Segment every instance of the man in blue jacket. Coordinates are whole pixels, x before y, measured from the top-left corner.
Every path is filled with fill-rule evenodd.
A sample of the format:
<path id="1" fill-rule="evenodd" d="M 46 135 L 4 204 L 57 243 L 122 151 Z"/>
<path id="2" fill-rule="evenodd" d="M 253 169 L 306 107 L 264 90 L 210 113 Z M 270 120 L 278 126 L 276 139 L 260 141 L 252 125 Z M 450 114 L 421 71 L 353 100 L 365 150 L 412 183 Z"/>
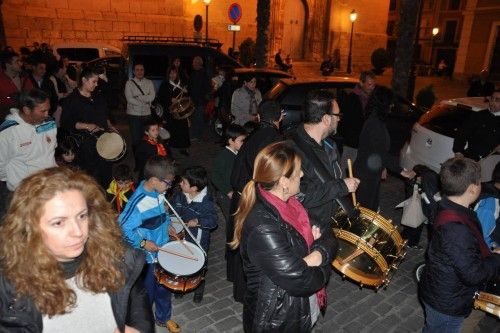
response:
<path id="1" fill-rule="evenodd" d="M 481 189 L 481 174 L 479 164 L 470 159 L 459 157 L 450 159 L 443 164 L 440 173 L 442 199 L 439 204 L 438 211 L 434 224 L 434 232 L 429 246 L 426 264 L 420 283 L 420 295 L 424 306 L 426 318 L 423 332 L 460 332 L 464 320 L 471 312 L 475 292 L 482 288 L 486 282 L 500 278 L 500 255 L 489 250 L 483 238 L 481 227 L 476 214 L 469 206 L 478 199 Z"/>

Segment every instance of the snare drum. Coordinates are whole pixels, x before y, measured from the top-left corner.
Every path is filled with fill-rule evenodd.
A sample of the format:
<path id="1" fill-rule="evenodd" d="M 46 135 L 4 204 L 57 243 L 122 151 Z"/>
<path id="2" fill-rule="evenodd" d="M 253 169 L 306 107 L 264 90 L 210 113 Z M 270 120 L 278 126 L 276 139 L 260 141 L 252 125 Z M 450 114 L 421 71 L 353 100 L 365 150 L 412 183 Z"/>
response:
<path id="1" fill-rule="evenodd" d="M 100 132 L 94 135 L 97 137 L 96 146 L 97 153 L 104 159 L 111 162 L 116 161 L 120 159 L 125 155 L 126 151 L 126 143 L 123 137 L 119 134 L 115 132 Z"/>
<path id="2" fill-rule="evenodd" d="M 171 221 L 171 225 L 173 229 L 174 229 L 176 233 L 177 239 L 175 239 L 172 237 L 169 239 L 173 240 L 184 239 L 185 237 L 185 233 L 184 228 L 182 224 L 179 219 L 175 216 L 170 216 Z"/>
<path id="3" fill-rule="evenodd" d="M 378 288 L 389 283 L 391 278 L 406 254 L 404 248 L 406 241 L 403 240 L 396 227 L 392 225 L 390 221 L 384 218 L 380 215 L 366 208 L 360 207 L 360 216 L 356 219 L 349 218 L 344 210 L 339 210 L 333 218 L 334 232 L 339 241 L 339 248 L 337 256 L 332 265 L 339 271 L 346 276 L 363 286 L 369 286 Z"/>
<path id="4" fill-rule="evenodd" d="M 200 284 L 204 277 L 204 272 L 206 268 L 206 259 L 205 255 L 201 249 L 192 243 L 179 241 L 171 241 L 160 248 L 170 252 L 158 251 L 158 266 L 156 264 L 155 275 L 159 283 L 172 290 L 178 292 L 187 292 L 193 290 Z M 191 256 L 198 260 L 189 259 L 172 253 L 178 253 L 188 257 Z M 190 251 L 186 250 L 186 245 Z"/>

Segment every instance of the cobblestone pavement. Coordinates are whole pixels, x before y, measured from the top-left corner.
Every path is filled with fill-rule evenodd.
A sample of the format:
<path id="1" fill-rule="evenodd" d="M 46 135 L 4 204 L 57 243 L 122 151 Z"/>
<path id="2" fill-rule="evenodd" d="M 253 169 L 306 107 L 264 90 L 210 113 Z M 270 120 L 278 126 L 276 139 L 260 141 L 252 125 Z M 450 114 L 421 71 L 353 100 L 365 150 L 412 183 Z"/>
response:
<path id="1" fill-rule="evenodd" d="M 419 332 L 424 322 L 423 311 L 417 299 L 417 286 L 413 276 L 414 267 L 424 259 L 424 251 L 408 249 L 406 258 L 399 267 L 388 287 L 377 292 L 366 288 L 360 289 L 358 285 L 343 279 L 340 274 L 334 272 L 327 289 L 328 297 L 328 307 L 325 315 L 320 318 L 314 329 L 314 333 L 327 332 Z M 206 279 L 205 297 L 199 305 L 192 302 L 192 294 L 187 294 L 181 299 L 173 299 L 173 319 L 178 322 L 184 332 L 190 333 L 227 332 L 242 332 L 242 305 L 232 299 L 232 284 L 226 281 L 226 266 L 224 258 L 225 224 L 222 216 L 219 212 L 219 228 L 212 233 L 212 241 L 209 253 L 209 267 Z M 402 211 L 392 208 L 404 198 L 404 184 L 399 178 L 389 177 L 381 186 L 381 215 L 392 220 L 398 226 Z M 193 144 L 189 158 L 178 159 L 180 168 L 197 163 L 209 167 L 220 146 L 215 143 L 216 139 L 211 137 L 200 143 Z M 488 317 L 483 323 L 482 332 L 500 331 L 498 321 Z M 426 233 L 422 237 L 421 245 L 426 246 Z M 157 333 L 168 332 L 165 328 L 158 328 Z"/>
<path id="2" fill-rule="evenodd" d="M 413 276 L 414 267 L 424 259 L 424 251 L 408 249 L 406 258 L 399 267 L 388 287 L 377 292 L 370 289 L 360 289 L 358 285 L 343 279 L 338 273 L 334 272 L 327 289 L 328 297 L 328 307 L 325 315 L 321 316 L 314 329 L 314 333 L 327 332 L 419 332 L 424 322 L 423 311 L 417 297 L 417 286 Z M 191 293 L 180 299 L 172 298 L 173 308 L 172 319 L 179 323 L 183 332 L 189 333 L 228 332 L 242 332 L 242 305 L 232 299 L 232 284 L 226 281 L 226 266 L 224 258 L 225 224 L 222 216 L 219 212 L 219 228 L 212 233 L 212 242 L 209 254 L 209 268 L 206 278 L 205 297 L 200 304 L 193 303 Z M 188 165 L 198 164 L 209 167 L 221 146 L 215 136 L 209 135 L 200 142 L 194 142 L 191 148 L 189 158 L 182 155 L 175 156 L 180 171 Z M 404 186 L 400 178 L 390 177 L 381 185 L 381 216 L 392 219 L 395 225 L 399 225 L 401 211 L 393 209 L 395 205 L 403 200 Z M 434 82 L 436 86 L 436 92 L 440 98 L 448 98 L 463 95 L 464 85 L 453 81 L 441 82 L 442 78 L 436 78 L 437 81 L 426 78 L 422 81 L 419 77 L 416 88 Z M 500 323 L 492 317 L 487 317 L 481 324 L 481 332 L 500 332 Z M 296 68 L 305 76 L 312 75 L 316 64 L 298 64 Z M 127 132 L 126 124 L 120 120 L 119 127 L 123 134 Z M 168 332 L 165 328 L 157 327 L 156 332 L 161 333 Z M 384 84 L 390 80 L 384 76 L 378 81 Z M 425 247 L 426 243 L 425 231 L 420 244 Z M 125 162 L 133 164 L 131 156 L 127 156 Z"/>

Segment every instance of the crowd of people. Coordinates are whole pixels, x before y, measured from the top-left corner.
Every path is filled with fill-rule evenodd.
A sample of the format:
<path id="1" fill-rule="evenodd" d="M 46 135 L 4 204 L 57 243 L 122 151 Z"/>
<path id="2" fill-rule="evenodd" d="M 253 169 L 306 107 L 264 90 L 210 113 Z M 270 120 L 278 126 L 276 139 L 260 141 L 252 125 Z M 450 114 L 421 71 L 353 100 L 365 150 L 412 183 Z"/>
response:
<path id="1" fill-rule="evenodd" d="M 219 205 L 226 224 L 227 279 L 233 283 L 233 298 L 243 304 L 243 325 L 245 332 L 310 332 L 327 305 L 326 289 L 339 243 L 331 231 L 331 218 L 341 209 L 355 220 L 360 213 L 347 197 L 357 192 L 360 205 L 375 211 L 379 210 L 380 183 L 388 171 L 410 180 L 416 176 L 415 171 L 402 169 L 389 151 L 390 139 L 385 121 L 396 100 L 391 90 L 376 85 L 376 76 L 370 72 L 361 72 L 359 83 L 339 106 L 335 95 L 329 90 L 314 90 L 306 96 L 303 122 L 285 138 L 279 127 L 284 116 L 279 102 L 263 101 L 254 76 L 244 77 L 242 87 L 234 87 L 229 69 L 218 69 L 213 79 L 207 75 L 202 57 L 194 56 L 191 69 L 183 68 L 180 57 L 173 59 L 157 92 L 142 63 L 133 63 L 133 77 L 125 83 L 126 110 L 135 168 L 122 164 L 113 166 L 114 160 L 102 156 L 95 146 L 101 132 L 119 133 L 106 102 L 106 75 L 101 68 L 84 67 L 76 77 L 69 77 L 67 61 L 52 59 L 52 52 L 32 51 L 31 69 L 18 54 L 9 49 L 1 55 L 0 104 L 6 116 L 0 127 L 0 242 L 0 304 L 0 329 L 64 332 L 70 324 L 77 331 L 153 332 L 155 324 L 176 333 L 182 330 L 172 316 L 172 296 L 181 297 L 190 289 L 195 303 L 203 301 L 211 235 L 220 223 L 215 205 Z M 485 243 L 480 222 L 471 207 L 481 195 L 480 170 L 476 160 L 499 147 L 474 144 L 477 135 L 468 123 L 454 145 L 457 156 L 444 163 L 440 173 L 442 200 L 436 215 L 426 267 L 420 287 L 426 316 L 424 332 L 458 331 L 471 310 L 474 292 L 500 276 L 500 256 L 494 238 Z M 232 115 L 224 131 L 225 144 L 209 170 L 197 164 L 177 173 L 174 159 L 181 155 L 189 156 L 191 142 L 204 140 L 208 108 L 211 99 L 217 112 Z M 198 280 L 185 290 L 173 288 L 160 277 L 169 273 L 159 260 L 164 254 L 180 260 L 204 261 Z M 483 122 L 486 127 L 498 118 L 500 91 L 491 93 L 491 108 Z M 180 118 L 170 111 L 183 96 L 189 97 L 190 117 Z M 332 137 L 338 130 L 345 142 L 342 155 Z M 354 161 L 355 176 L 346 176 L 347 158 Z M 186 232 L 182 237 L 172 224 L 179 218 Z M 184 254 L 168 247 L 174 242 L 189 253 Z M 168 141 L 160 138 L 162 127 L 171 132 Z M 203 258 L 195 257 L 189 246 L 200 248 Z M 487 130 L 497 135 L 499 126 L 489 126 Z M 490 222 L 490 237 L 497 226 Z M 155 104 L 161 105 L 163 112 L 155 112 Z M 47 76 L 45 66 L 53 67 Z"/>

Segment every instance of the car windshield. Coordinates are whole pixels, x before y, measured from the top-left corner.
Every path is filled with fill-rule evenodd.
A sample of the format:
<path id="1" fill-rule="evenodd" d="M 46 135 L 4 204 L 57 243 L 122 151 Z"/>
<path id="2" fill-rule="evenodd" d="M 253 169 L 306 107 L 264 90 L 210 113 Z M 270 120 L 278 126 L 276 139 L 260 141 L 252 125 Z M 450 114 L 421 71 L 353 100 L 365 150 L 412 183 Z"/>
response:
<path id="1" fill-rule="evenodd" d="M 434 107 L 420 118 L 419 123 L 422 126 L 432 131 L 453 138 L 455 138 L 457 131 L 461 126 L 465 120 L 467 120 L 471 112 L 470 107 L 460 105 L 456 106 L 440 104 Z"/>
<path id="2" fill-rule="evenodd" d="M 86 62 L 99 58 L 99 52 L 97 48 L 58 48 L 57 51 L 60 56 L 67 56 L 70 61 Z"/>

